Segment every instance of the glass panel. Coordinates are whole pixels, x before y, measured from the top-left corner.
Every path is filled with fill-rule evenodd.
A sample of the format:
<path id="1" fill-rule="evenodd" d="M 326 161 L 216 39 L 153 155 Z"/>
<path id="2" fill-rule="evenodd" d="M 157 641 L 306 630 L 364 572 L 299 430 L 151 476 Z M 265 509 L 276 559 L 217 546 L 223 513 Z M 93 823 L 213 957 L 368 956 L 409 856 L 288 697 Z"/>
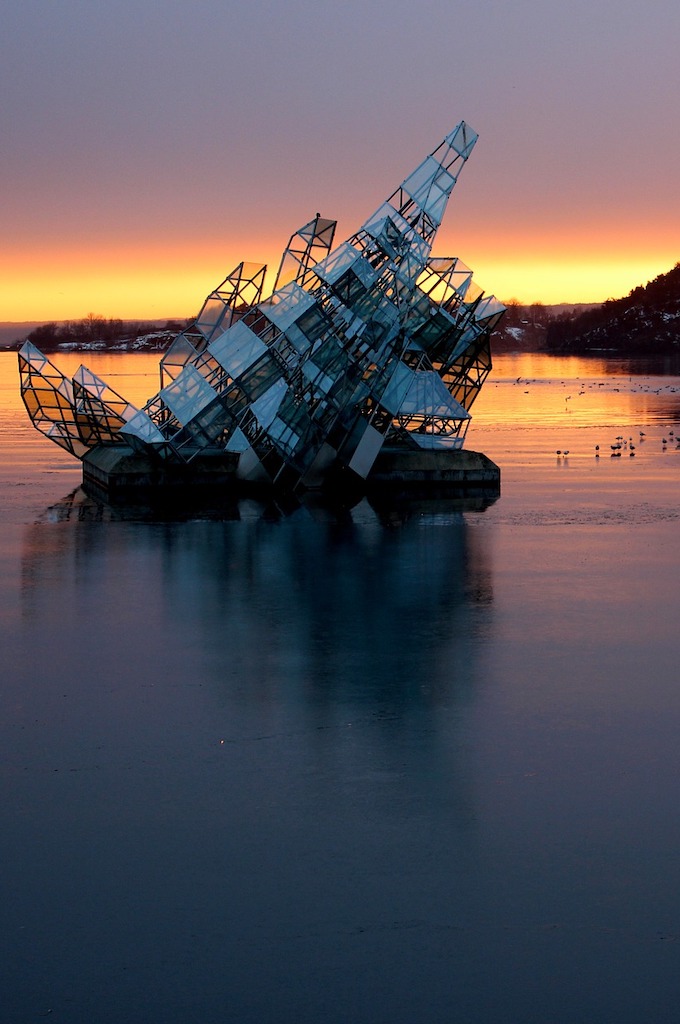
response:
<path id="1" fill-rule="evenodd" d="M 267 428 L 273 420 L 277 412 L 287 390 L 287 385 L 284 379 L 280 379 L 255 401 L 251 405 L 251 410 L 263 428 Z"/>
<path id="2" fill-rule="evenodd" d="M 98 399 L 102 406 L 102 416 L 108 412 L 127 420 L 131 418 L 138 410 L 135 406 L 129 403 L 103 380 L 86 367 L 82 365 L 73 377 L 74 395 L 78 393 L 78 388 L 82 388 L 88 393 Z"/>
<path id="3" fill-rule="evenodd" d="M 504 311 L 505 307 L 495 296 L 489 296 L 481 301 L 474 314 L 476 320 L 479 321 Z"/>
<path id="4" fill-rule="evenodd" d="M 297 321 L 295 326 L 302 332 L 309 342 L 313 342 L 317 340 L 331 327 L 328 319 L 317 304 L 307 310 Z"/>
<path id="5" fill-rule="evenodd" d="M 433 433 L 414 431 L 409 431 L 410 437 L 422 448 L 428 450 L 439 450 L 444 449 L 453 450 L 460 449 L 463 445 L 463 438 L 456 431 L 450 434 L 440 433 Z"/>
<path id="6" fill-rule="evenodd" d="M 177 377 L 183 366 L 188 362 L 193 362 L 198 356 L 197 350 L 183 332 L 176 337 L 160 361 L 161 375 L 161 386 Z"/>
<path id="7" fill-rule="evenodd" d="M 442 171 L 441 164 L 431 156 L 428 156 L 425 161 L 408 176 L 403 183 L 402 188 L 421 206 L 426 198 L 434 180 Z"/>
<path id="8" fill-rule="evenodd" d="M 241 453 L 246 451 L 250 446 L 250 443 L 243 433 L 240 428 L 237 427 L 234 431 L 225 447 L 225 450 L 230 452 Z"/>
<path id="9" fill-rule="evenodd" d="M 353 263 L 352 270 L 367 289 L 373 286 L 379 274 L 364 257 L 361 257 Z"/>
<path id="10" fill-rule="evenodd" d="M 238 377 L 256 361 L 266 350 L 264 343 L 246 326 L 242 322 L 238 322 L 209 345 L 208 351 L 215 359 L 234 379 Z"/>
<path id="11" fill-rule="evenodd" d="M 444 214 L 448 200 L 449 194 L 439 190 L 434 184 L 427 198 L 422 204 L 423 209 L 435 224 L 440 224 Z"/>
<path id="12" fill-rule="evenodd" d="M 397 211 L 390 203 L 384 203 L 363 225 L 364 230 L 378 240 L 382 236 L 389 242 L 394 243 L 402 236 L 410 239 L 414 234 L 413 228 Z"/>
<path id="13" fill-rule="evenodd" d="M 286 424 L 280 419 L 277 416 L 273 421 L 267 432 L 270 437 L 279 445 L 292 451 L 300 441 L 300 437 Z"/>
<path id="14" fill-rule="evenodd" d="M 328 338 L 315 348 L 313 355 L 313 359 L 317 366 L 326 372 L 335 374 L 345 369 L 349 362 L 349 358 L 344 348 L 333 338 Z"/>
<path id="15" fill-rule="evenodd" d="M 302 371 L 305 376 L 313 385 L 316 391 L 326 395 L 335 382 L 332 378 L 319 369 L 312 360 L 308 360 L 303 364 Z"/>
<path id="16" fill-rule="evenodd" d="M 402 363 L 398 362 L 392 375 L 380 399 L 381 404 L 393 415 L 396 415 L 399 411 L 413 382 L 414 376 L 414 372 L 412 371 Z"/>
<path id="17" fill-rule="evenodd" d="M 478 138 L 477 134 L 469 125 L 464 122 L 460 122 L 446 138 L 445 143 L 456 153 L 467 158 L 470 154 Z M 449 160 L 443 160 L 442 162 L 449 166 Z"/>
<path id="18" fill-rule="evenodd" d="M 283 332 L 300 316 L 315 303 L 315 298 L 294 282 L 292 282 L 272 295 L 270 299 L 260 304 L 259 308 L 266 317 Z"/>
<path id="19" fill-rule="evenodd" d="M 163 443 L 164 437 L 149 417 L 144 411 L 140 410 L 130 420 L 120 431 L 121 436 L 129 435 L 148 443 Z"/>
<path id="20" fill-rule="evenodd" d="M 361 438 L 349 463 L 349 467 L 355 471 L 359 476 L 365 479 L 370 471 L 384 440 L 383 436 L 371 426 L 367 425 L 362 438 Z"/>
<path id="21" fill-rule="evenodd" d="M 198 316 L 196 321 L 196 325 L 208 341 L 225 313 L 227 306 L 224 301 L 213 294 L 207 299 Z"/>
<path id="22" fill-rule="evenodd" d="M 203 408 L 216 397 L 216 393 L 193 365 L 188 365 L 182 371 L 175 381 L 161 390 L 160 397 L 180 423 L 184 425 Z"/>
<path id="23" fill-rule="evenodd" d="M 418 414 L 443 418 L 460 419 L 469 419 L 470 415 L 449 393 L 439 376 L 433 371 L 417 371 L 413 374 L 414 379 L 406 397 L 399 411 L 401 415 L 413 415 Z"/>
<path id="24" fill-rule="evenodd" d="M 329 283 L 334 283 L 353 262 L 359 258 L 359 253 L 349 242 L 345 242 L 336 248 L 327 258 L 316 265 L 314 272 L 325 281 Z"/>
<path id="25" fill-rule="evenodd" d="M 281 376 L 281 370 L 270 356 L 265 355 L 242 374 L 239 382 L 244 391 L 251 401 L 255 401 L 265 393 Z"/>

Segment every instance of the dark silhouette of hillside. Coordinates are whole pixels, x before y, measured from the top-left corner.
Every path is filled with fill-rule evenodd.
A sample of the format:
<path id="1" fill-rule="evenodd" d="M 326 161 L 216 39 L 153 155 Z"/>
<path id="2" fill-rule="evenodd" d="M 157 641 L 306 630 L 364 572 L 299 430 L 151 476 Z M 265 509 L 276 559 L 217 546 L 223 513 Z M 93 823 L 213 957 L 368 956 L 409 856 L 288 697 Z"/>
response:
<path id="1" fill-rule="evenodd" d="M 567 320 L 574 319 L 585 311 L 591 309 L 594 304 L 562 304 L 548 305 L 538 302 L 528 305 L 522 304 L 516 299 L 511 299 L 505 302 L 506 310 L 499 324 L 492 334 L 492 353 L 545 351 L 546 332 L 550 323 L 559 316 Z"/>
<path id="2" fill-rule="evenodd" d="M 668 272 L 657 277 L 646 285 L 636 287 L 624 298 L 607 300 L 603 305 L 590 309 L 575 317 L 559 316 L 547 324 L 545 347 L 548 352 L 563 353 L 613 352 L 632 355 L 650 355 L 676 353 L 680 352 L 680 262 Z"/>

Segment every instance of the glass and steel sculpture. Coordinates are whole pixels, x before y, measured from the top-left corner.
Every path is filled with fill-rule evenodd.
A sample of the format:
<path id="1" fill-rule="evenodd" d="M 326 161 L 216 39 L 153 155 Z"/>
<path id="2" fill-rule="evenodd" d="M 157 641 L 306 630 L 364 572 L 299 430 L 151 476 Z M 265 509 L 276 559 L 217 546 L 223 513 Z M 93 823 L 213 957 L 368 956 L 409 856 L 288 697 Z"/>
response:
<path id="1" fill-rule="evenodd" d="M 365 480 L 384 445 L 413 449 L 457 449 L 463 445 L 473 403 L 491 368 L 490 336 L 504 311 L 503 305 L 473 284 L 471 271 L 457 258 L 431 258 L 431 249 L 451 192 L 478 136 L 462 121 L 347 241 L 332 249 L 336 223 L 318 215 L 293 234 L 283 255 L 273 291 L 264 298 L 265 266 L 242 262 L 206 300 L 193 324 L 178 336 L 160 361 L 160 391 L 138 410 L 84 367 L 69 381 L 29 342 L 19 352 L 22 396 L 35 427 L 80 459 L 95 446 L 123 445 L 169 463 L 187 463 L 217 451 L 234 453 L 237 478 L 289 488 L 321 486 L 331 473 L 345 472 Z"/>

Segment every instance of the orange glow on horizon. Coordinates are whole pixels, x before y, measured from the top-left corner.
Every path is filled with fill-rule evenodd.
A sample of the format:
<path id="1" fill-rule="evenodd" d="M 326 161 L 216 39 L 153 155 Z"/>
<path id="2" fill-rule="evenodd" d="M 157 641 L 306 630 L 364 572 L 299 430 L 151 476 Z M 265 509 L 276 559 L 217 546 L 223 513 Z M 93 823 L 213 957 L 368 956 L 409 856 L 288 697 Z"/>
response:
<path id="1" fill-rule="evenodd" d="M 669 256 L 665 258 L 650 258 L 634 261 L 613 257 L 606 259 L 582 260 L 576 263 L 555 258 L 538 262 L 528 261 L 509 263 L 479 260 L 475 278 L 485 291 L 490 290 L 504 302 L 516 299 L 524 306 L 537 302 L 550 305 L 588 303 L 599 304 L 607 300 L 625 297 L 633 289 L 672 269 L 677 260 Z"/>
<path id="2" fill-rule="evenodd" d="M 243 259 L 268 263 L 267 287 L 272 285 L 287 238 L 235 238 L 220 242 L 163 245 L 126 248 L 120 243 L 101 251 L 98 247 L 56 250 L 53 246 L 0 256 L 0 320 L 13 322 L 81 319 L 91 312 L 108 318 L 153 319 L 189 318 L 197 313 L 206 295 Z M 459 255 L 472 270 L 476 284 L 506 302 L 516 298 L 521 304 L 598 303 L 627 295 L 632 289 L 671 269 L 679 258 L 670 245 L 635 249 L 635 239 L 624 248 L 606 250 L 593 247 L 584 255 L 583 248 L 562 238 L 559 245 L 525 239 L 520 249 L 516 239 L 503 238 L 500 244 L 488 228 L 479 236 L 464 230 L 460 252 L 447 252 L 451 247 L 447 241 L 435 246 L 434 255 Z M 464 239 L 470 233 L 471 245 Z"/>

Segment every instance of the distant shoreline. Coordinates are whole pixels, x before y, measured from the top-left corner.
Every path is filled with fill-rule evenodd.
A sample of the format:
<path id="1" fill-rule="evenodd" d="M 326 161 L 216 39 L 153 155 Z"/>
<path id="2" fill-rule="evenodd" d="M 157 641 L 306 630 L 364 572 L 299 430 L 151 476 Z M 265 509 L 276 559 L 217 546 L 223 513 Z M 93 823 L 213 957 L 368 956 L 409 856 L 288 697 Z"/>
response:
<path id="1" fill-rule="evenodd" d="M 0 321 L 0 350 L 17 350 L 30 334 L 36 329 L 52 323 L 61 326 L 75 321 L 63 320 L 55 320 L 51 321 Z M 125 325 L 144 325 L 150 333 L 157 331 L 162 331 L 167 323 L 186 322 L 186 318 L 175 318 L 170 317 L 151 320 L 142 319 L 138 320 L 126 319 L 120 321 Z M 101 347 L 94 349 L 90 346 L 95 343 L 86 343 L 87 347 L 53 347 L 49 350 L 53 352 L 70 351 L 102 351 Z M 48 354 L 48 345 L 40 348 Z M 104 343 L 105 349 L 109 348 L 108 344 Z"/>
<path id="2" fill-rule="evenodd" d="M 537 351 L 542 349 L 547 320 L 571 312 L 575 314 L 594 307 L 591 303 L 524 306 L 512 301 L 507 304 L 507 310 L 495 339 L 497 351 L 506 351 L 511 348 L 522 351 Z M 71 352 L 103 352 L 162 351 L 172 339 L 167 325 L 179 325 L 173 336 L 180 332 L 180 325 L 191 321 L 174 318 L 159 318 L 152 320 L 120 320 L 121 325 L 143 326 L 147 331 L 142 337 L 137 330 L 134 336 L 127 338 L 79 340 L 66 343 L 51 343 L 45 339 L 35 342 L 38 348 L 47 355 Z M 55 320 L 51 321 L 0 321 L 0 350 L 17 351 L 31 333 L 50 324 L 60 328 L 65 325 L 84 321 Z M 154 333 L 166 333 L 161 343 L 141 341 Z M 540 308 L 540 324 L 536 313 Z"/>

